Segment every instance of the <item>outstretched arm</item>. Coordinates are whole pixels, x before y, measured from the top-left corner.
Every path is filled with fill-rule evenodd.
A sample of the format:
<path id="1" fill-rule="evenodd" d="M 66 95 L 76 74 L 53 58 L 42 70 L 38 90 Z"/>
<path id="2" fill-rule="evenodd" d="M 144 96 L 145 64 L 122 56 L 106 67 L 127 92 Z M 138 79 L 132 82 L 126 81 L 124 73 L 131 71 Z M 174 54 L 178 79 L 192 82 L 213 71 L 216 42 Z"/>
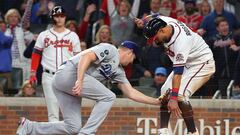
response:
<path id="1" fill-rule="evenodd" d="M 118 85 L 118 86 L 128 98 L 133 100 L 137 102 L 149 104 L 154 105 L 160 105 L 160 101 L 159 100 L 145 95 L 134 88 L 129 84 L 127 83 L 121 83 L 119 84 Z"/>

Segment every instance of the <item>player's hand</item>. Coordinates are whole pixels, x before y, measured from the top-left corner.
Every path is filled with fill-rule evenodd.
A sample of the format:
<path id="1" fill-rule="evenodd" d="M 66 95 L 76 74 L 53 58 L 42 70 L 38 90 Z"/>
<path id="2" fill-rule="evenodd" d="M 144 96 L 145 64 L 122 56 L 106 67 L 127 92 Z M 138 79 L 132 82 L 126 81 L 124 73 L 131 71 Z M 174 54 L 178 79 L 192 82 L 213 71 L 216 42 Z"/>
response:
<path id="1" fill-rule="evenodd" d="M 30 77 L 29 80 L 31 85 L 33 86 L 37 84 L 36 72 L 35 71 L 31 71 Z"/>
<path id="2" fill-rule="evenodd" d="M 142 20 L 138 18 L 134 18 L 134 22 L 136 23 L 137 27 L 142 28 L 144 27 L 144 23 L 143 20 Z"/>
<path id="3" fill-rule="evenodd" d="M 168 110 L 172 113 L 177 117 L 179 117 L 177 118 L 181 117 L 181 113 L 182 113 L 178 105 L 178 101 L 176 100 L 170 99 L 168 103 Z"/>
<path id="4" fill-rule="evenodd" d="M 73 94 L 79 96 L 81 92 L 82 86 L 82 82 L 77 80 L 75 83 L 75 85 L 72 90 Z"/>

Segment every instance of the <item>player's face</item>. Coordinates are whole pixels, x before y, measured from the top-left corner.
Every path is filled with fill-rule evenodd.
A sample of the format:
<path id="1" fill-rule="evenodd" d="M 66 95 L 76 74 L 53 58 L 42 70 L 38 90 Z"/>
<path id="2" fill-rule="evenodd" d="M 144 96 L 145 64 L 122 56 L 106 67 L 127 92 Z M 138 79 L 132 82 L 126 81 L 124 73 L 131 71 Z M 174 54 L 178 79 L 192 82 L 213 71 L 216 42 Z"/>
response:
<path id="1" fill-rule="evenodd" d="M 58 15 L 54 15 L 53 17 L 55 21 L 55 25 L 59 27 L 65 26 L 65 24 L 66 16 L 63 14 L 56 14 Z"/>
<path id="2" fill-rule="evenodd" d="M 168 37 L 164 31 L 162 30 L 164 29 L 160 29 L 157 33 L 154 38 L 154 41 L 158 46 L 164 44 L 162 43 L 166 43 L 168 41 Z"/>
<path id="3" fill-rule="evenodd" d="M 133 62 L 136 57 L 132 50 L 128 49 L 125 54 L 122 60 L 121 61 L 121 65 L 126 66 L 130 64 L 130 63 L 134 63 Z"/>

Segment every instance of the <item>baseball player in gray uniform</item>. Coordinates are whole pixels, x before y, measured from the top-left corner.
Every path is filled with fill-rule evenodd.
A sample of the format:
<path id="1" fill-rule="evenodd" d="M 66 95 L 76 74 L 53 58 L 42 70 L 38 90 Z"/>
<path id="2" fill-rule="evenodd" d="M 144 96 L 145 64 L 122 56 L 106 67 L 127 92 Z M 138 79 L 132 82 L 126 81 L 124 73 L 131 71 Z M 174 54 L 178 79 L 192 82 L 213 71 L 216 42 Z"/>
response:
<path id="1" fill-rule="evenodd" d="M 108 80 L 118 84 L 118 86 L 128 98 L 138 102 L 156 105 L 160 104 L 159 100 L 145 95 L 133 88 L 127 79 L 124 71 L 122 67 L 133 62 L 137 52 L 137 46 L 134 42 L 126 41 L 121 44 L 118 50 L 114 45 L 106 43 L 101 43 L 93 47 L 82 52 L 71 58 L 61 66 L 59 68 L 54 76 L 53 83 L 53 88 L 60 105 L 64 120 L 59 122 L 34 122 L 22 117 L 19 122 L 19 126 L 17 131 L 17 135 L 64 135 L 68 134 L 87 135 L 95 135 L 98 127 L 99 127 L 106 117 L 116 98 L 115 94 L 101 83 L 101 81 Z M 81 108 L 81 98 L 87 98 L 96 101 L 90 116 L 85 125 L 82 127 Z"/>

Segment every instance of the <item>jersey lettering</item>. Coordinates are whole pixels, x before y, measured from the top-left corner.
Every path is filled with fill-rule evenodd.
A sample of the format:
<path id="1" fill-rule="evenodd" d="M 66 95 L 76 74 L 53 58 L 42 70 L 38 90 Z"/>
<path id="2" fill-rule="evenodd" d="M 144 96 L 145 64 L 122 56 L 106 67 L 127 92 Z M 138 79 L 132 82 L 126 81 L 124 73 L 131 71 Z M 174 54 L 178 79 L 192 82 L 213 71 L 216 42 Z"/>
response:
<path id="1" fill-rule="evenodd" d="M 187 36 L 191 36 L 191 34 L 189 30 L 181 21 L 177 21 L 178 24 L 182 27 L 185 32 Z"/>
<path id="2" fill-rule="evenodd" d="M 44 41 L 44 45 L 46 48 L 51 45 L 54 45 L 55 48 L 60 48 L 64 47 L 68 48 L 68 49 L 71 53 L 73 50 L 73 45 L 71 41 L 69 40 L 64 40 L 64 39 L 52 41 L 52 40 L 49 39 L 51 38 L 45 38 Z"/>
<path id="3" fill-rule="evenodd" d="M 99 70 L 101 75 L 105 77 L 106 79 L 110 79 L 110 80 L 116 77 L 115 73 L 116 74 L 115 72 L 112 72 L 112 66 L 109 64 L 105 64 L 107 65 L 102 65 Z"/>

